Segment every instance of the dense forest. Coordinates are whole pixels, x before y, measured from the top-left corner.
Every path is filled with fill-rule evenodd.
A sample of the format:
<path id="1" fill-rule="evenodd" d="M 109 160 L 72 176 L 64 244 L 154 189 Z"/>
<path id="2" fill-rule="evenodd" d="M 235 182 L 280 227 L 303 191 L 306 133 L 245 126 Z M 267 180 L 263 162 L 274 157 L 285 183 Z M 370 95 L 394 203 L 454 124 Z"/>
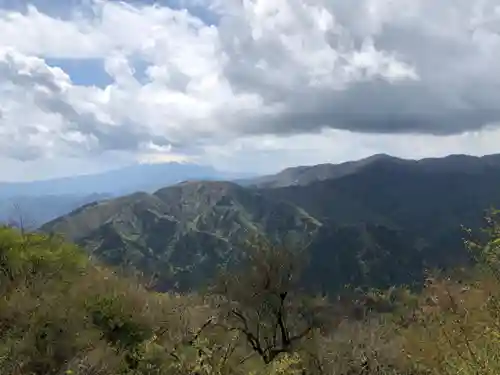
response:
<path id="1" fill-rule="evenodd" d="M 500 262 L 500 213 L 493 211 L 487 216 L 481 232 L 464 230 L 465 245 L 474 261 L 469 268 L 458 268 L 445 273 L 429 272 L 424 285 L 418 290 L 409 290 L 402 287 L 371 290 L 324 296 L 304 293 L 301 282 L 305 254 L 261 238 L 251 238 L 245 247 L 244 255 L 230 272 L 221 269 L 211 285 L 201 291 L 182 294 L 156 292 L 147 277 L 102 266 L 77 247 L 56 236 L 3 227 L 0 232 L 0 366 L 3 374 L 35 375 L 62 374 L 86 375 L 95 374 L 190 374 L 340 374 L 345 375 L 498 374 L 500 369 Z"/>

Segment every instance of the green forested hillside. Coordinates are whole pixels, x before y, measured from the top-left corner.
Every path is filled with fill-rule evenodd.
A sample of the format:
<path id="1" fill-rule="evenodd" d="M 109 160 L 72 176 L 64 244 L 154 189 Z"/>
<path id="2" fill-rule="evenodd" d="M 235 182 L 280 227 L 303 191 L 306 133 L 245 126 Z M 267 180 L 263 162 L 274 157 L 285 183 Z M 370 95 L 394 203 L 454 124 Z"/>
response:
<path id="1" fill-rule="evenodd" d="M 427 159 L 417 162 L 382 156 L 359 162 L 346 173 L 324 180 L 314 180 L 302 185 L 277 188 L 243 187 L 230 182 L 200 181 L 187 182 L 162 189 L 153 194 L 139 193 L 117 199 L 89 205 L 43 226 L 42 231 L 60 233 L 81 245 L 99 259 L 112 264 L 123 264 L 157 276 L 159 288 L 196 288 L 205 284 L 215 273 L 217 267 L 230 263 L 237 258 L 242 244 L 248 238 L 258 235 L 292 244 L 296 247 L 306 247 L 310 266 L 306 271 L 308 283 L 327 292 L 334 292 L 347 284 L 358 287 L 422 284 L 425 270 L 436 268 L 446 268 L 467 263 L 469 259 L 462 245 L 462 225 L 478 229 L 485 209 L 500 205 L 500 164 L 494 156 L 479 158 L 457 156 L 440 159 Z"/>
<path id="2" fill-rule="evenodd" d="M 313 236 L 322 224 L 294 205 L 269 199 L 259 192 L 228 182 L 190 182 L 162 189 L 152 195 L 141 193 L 114 200 L 88 205 L 64 217 L 43 226 L 41 230 L 60 233 L 82 245 L 92 254 L 108 263 L 128 265 L 159 277 L 159 287 L 164 288 L 179 285 L 183 288 L 204 285 L 214 274 L 216 267 L 231 261 L 238 251 L 232 251 L 253 235 L 265 234 L 276 239 L 285 235 L 291 239 L 303 241 Z"/>

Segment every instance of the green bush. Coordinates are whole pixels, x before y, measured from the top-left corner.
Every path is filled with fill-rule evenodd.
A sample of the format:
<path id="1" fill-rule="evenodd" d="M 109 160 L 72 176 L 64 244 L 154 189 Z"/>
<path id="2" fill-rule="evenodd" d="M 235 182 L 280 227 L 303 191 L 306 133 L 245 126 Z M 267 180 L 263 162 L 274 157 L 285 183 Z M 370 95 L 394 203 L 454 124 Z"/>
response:
<path id="1" fill-rule="evenodd" d="M 125 303 L 126 299 L 121 296 L 112 296 L 98 296 L 87 301 L 87 310 L 91 317 L 92 322 L 102 331 L 105 339 L 110 342 L 127 349 L 131 349 L 136 347 L 141 343 L 152 336 L 153 332 L 152 328 L 145 322 L 132 311 L 128 311 Z"/>

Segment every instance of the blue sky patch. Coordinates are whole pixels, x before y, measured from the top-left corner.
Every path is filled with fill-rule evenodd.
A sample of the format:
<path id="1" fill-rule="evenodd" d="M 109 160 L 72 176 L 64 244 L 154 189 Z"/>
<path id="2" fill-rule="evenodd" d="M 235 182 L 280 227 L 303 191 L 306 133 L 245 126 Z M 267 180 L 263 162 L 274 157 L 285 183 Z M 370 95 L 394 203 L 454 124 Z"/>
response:
<path id="1" fill-rule="evenodd" d="M 144 85 L 151 81 L 146 72 L 146 71 L 150 64 L 138 58 L 133 58 L 133 57 L 129 60 L 134 70 L 134 76 L 137 81 L 142 85 Z"/>
<path id="2" fill-rule="evenodd" d="M 86 86 L 97 86 L 103 88 L 114 82 L 113 80 L 104 69 L 104 63 L 103 59 L 74 59 L 52 58 L 46 58 L 45 60 L 47 64 L 53 67 L 58 67 L 65 71 L 70 76 L 73 83 L 77 85 Z"/>

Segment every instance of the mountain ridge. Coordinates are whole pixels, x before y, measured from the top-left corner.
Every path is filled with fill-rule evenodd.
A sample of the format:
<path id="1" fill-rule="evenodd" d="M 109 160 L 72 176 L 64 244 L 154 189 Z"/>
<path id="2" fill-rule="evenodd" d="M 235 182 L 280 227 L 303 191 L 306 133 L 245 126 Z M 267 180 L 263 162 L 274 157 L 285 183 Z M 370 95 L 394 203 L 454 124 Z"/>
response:
<path id="1" fill-rule="evenodd" d="M 357 170 L 328 179 L 313 179 L 307 184 L 278 187 L 243 186 L 231 181 L 186 181 L 148 193 L 139 193 L 90 205 L 42 226 L 43 231 L 61 233 L 93 252 L 102 260 L 112 263 L 127 263 L 145 272 L 163 275 L 162 284 L 165 289 L 180 284 L 186 288 L 195 288 L 206 283 L 220 265 L 229 264 L 237 257 L 245 240 L 255 235 L 264 236 L 274 240 L 286 240 L 298 246 L 306 245 L 312 266 L 308 269 L 310 283 L 332 291 L 347 283 L 359 287 L 369 285 L 385 287 L 394 283 L 421 283 L 427 268 L 449 267 L 468 262 L 468 256 L 462 246 L 461 224 L 475 228 L 480 225 L 484 210 L 493 205 L 500 207 L 500 157 L 471 158 L 460 156 L 412 161 L 381 155 L 359 162 Z"/>
<path id="2" fill-rule="evenodd" d="M 244 186 L 250 186 L 263 188 L 282 187 L 297 185 L 306 185 L 313 182 L 339 178 L 355 173 L 361 169 L 369 166 L 375 163 L 385 162 L 402 163 L 409 166 L 414 166 L 449 169 L 451 167 L 458 168 L 462 166 L 457 164 L 458 160 L 461 164 L 466 163 L 471 168 L 483 168 L 487 166 L 500 166 L 500 154 L 495 154 L 480 156 L 475 156 L 459 154 L 454 154 L 439 158 L 406 159 L 393 156 L 386 154 L 375 154 L 368 157 L 357 160 L 334 164 L 335 163 L 326 163 L 309 166 L 299 166 L 287 168 L 277 173 L 239 181 Z"/>
<path id="3" fill-rule="evenodd" d="M 158 189 L 188 179 L 233 179 L 242 175 L 219 171 L 211 167 L 186 163 L 158 163 L 134 165 L 105 172 L 29 182 L 0 182 L 0 221 L 6 222 L 11 221 L 12 217 L 22 215 L 35 228 L 45 223 L 70 212 L 83 204 L 133 193 L 139 191 L 153 192 Z"/>

